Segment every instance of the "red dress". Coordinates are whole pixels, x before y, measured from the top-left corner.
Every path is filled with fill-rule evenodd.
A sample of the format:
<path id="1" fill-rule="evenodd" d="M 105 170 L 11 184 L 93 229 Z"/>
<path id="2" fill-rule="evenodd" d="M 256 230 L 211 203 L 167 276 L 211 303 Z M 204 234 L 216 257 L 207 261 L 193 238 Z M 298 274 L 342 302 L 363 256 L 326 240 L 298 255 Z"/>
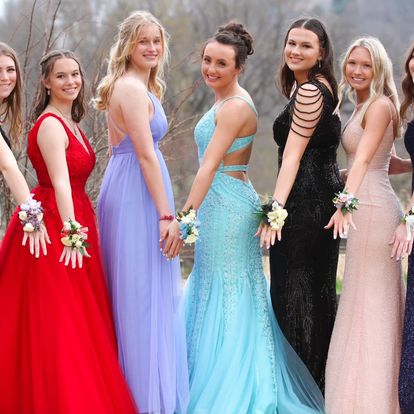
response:
<path id="1" fill-rule="evenodd" d="M 131 414 L 137 411 L 117 362 L 116 343 L 108 296 L 101 263 L 94 210 L 84 189 L 86 181 L 95 164 L 95 156 L 89 143 L 82 133 L 89 154 L 58 116 L 48 113 L 39 118 L 28 136 L 28 154 L 37 173 L 39 184 L 33 191 L 36 199 L 42 203 L 46 224 L 52 244 L 48 246 L 48 254 L 37 259 L 30 255 L 27 247 L 21 247 L 22 232 L 21 225 L 15 211 L 0 248 L 0 414 Z M 62 225 L 58 211 L 53 187 L 37 143 L 37 134 L 42 121 L 49 116 L 53 116 L 63 124 L 69 139 L 66 157 L 70 178 L 76 220 L 89 228 L 88 238 L 90 258 L 84 258 L 83 268 L 72 269 L 59 262 L 62 246 L 59 235 Z"/>

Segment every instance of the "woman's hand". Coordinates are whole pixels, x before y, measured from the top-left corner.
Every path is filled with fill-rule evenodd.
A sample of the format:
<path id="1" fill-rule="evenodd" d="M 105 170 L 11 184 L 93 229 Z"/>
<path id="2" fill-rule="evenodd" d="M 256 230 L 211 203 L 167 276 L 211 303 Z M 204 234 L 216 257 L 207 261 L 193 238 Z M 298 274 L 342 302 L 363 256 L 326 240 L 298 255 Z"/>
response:
<path id="1" fill-rule="evenodd" d="M 341 169 L 339 170 L 340 176 L 341 178 L 344 183 L 347 181 L 348 175 L 348 170 L 346 169 Z"/>
<path id="2" fill-rule="evenodd" d="M 270 225 L 266 224 L 260 224 L 256 233 L 255 236 L 260 236 L 260 247 L 263 247 L 265 244 L 267 249 L 268 249 L 275 244 L 276 238 L 277 236 L 278 241 L 281 241 L 282 237 L 282 229 L 277 230 L 277 231 L 271 228 Z"/>
<path id="3" fill-rule="evenodd" d="M 73 270 L 77 267 L 82 268 L 83 262 L 83 256 L 87 257 L 91 257 L 88 253 L 86 249 L 87 248 L 83 248 L 83 255 L 81 252 L 79 248 L 74 248 L 66 246 L 64 246 L 62 252 L 59 262 L 60 262 L 64 261 L 64 265 L 67 267 L 70 261 Z"/>
<path id="4" fill-rule="evenodd" d="M 47 248 L 46 243 L 51 244 L 51 242 L 46 228 L 43 223 L 42 223 L 39 231 L 29 232 L 24 232 L 22 243 L 23 246 L 26 246 L 27 240 L 29 240 L 29 248 L 30 254 L 34 254 L 37 259 L 40 255 L 40 247 L 44 256 L 48 255 L 47 254 Z"/>
<path id="5" fill-rule="evenodd" d="M 333 237 L 335 240 L 339 234 L 339 238 L 346 238 L 348 234 L 349 229 L 350 225 L 355 231 L 356 229 L 352 219 L 352 214 L 348 212 L 344 215 L 339 207 L 333 215 L 328 223 L 324 228 L 328 229 L 333 227 Z"/>
<path id="6" fill-rule="evenodd" d="M 407 241 L 407 231 L 405 223 L 401 223 L 396 229 L 392 238 L 389 244 L 393 246 L 392 247 L 391 258 L 394 258 L 398 261 L 402 259 L 406 254 L 407 256 L 411 253 L 413 244 L 413 232 L 411 232 L 411 239 Z"/>
<path id="7" fill-rule="evenodd" d="M 160 222 L 160 249 L 165 257 L 170 260 L 178 256 L 183 245 L 183 241 L 180 237 L 180 232 L 179 225 L 178 221 L 175 219 L 170 222 L 162 220 Z"/>

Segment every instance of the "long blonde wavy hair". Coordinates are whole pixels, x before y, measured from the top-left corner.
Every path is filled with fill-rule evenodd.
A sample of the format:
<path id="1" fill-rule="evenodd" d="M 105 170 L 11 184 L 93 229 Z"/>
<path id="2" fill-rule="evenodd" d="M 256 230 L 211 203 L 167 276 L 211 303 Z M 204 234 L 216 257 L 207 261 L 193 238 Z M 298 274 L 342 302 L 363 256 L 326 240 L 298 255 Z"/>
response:
<path id="1" fill-rule="evenodd" d="M 343 57 L 341 67 L 342 77 L 338 87 L 338 96 L 339 100 L 337 108 L 341 107 L 345 94 L 355 105 L 355 90 L 351 88 L 346 79 L 345 73 L 348 60 L 351 53 L 356 47 L 362 47 L 368 50 L 372 61 L 373 79 L 370 85 L 370 93 L 369 97 L 363 105 L 361 109 L 361 119 L 363 119 L 367 110 L 372 103 L 383 95 L 389 98 L 393 104 L 396 110 L 397 122 L 397 136 L 401 135 L 401 120 L 399 112 L 400 105 L 397 91 L 393 75 L 392 63 L 382 43 L 375 37 L 368 36 L 359 38 L 352 43 L 348 48 Z"/>
<path id="2" fill-rule="evenodd" d="M 164 80 L 164 69 L 169 60 L 169 54 L 168 43 L 169 35 L 158 20 L 150 13 L 146 11 L 134 11 L 120 24 L 116 42 L 111 48 L 107 74 L 101 81 L 97 89 L 97 96 L 93 101 L 95 108 L 99 110 L 107 110 L 116 80 L 125 75 L 129 68 L 131 55 L 143 26 L 148 24 L 155 25 L 159 28 L 161 36 L 162 51 L 162 55 L 157 66 L 151 69 L 148 85 L 148 89 L 161 100 L 166 88 Z"/>

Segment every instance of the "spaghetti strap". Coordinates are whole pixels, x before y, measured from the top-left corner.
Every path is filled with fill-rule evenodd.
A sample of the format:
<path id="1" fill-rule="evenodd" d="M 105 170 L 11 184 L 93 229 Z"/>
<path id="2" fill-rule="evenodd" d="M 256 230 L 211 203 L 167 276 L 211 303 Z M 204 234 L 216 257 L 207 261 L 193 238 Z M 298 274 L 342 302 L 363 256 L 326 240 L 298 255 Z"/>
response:
<path id="1" fill-rule="evenodd" d="M 222 101 L 217 105 L 216 110 L 221 108 L 226 102 L 232 99 L 240 99 L 246 102 L 251 108 L 255 113 L 257 117 L 258 115 L 258 114 L 257 110 L 254 105 L 253 102 L 248 99 L 244 97 L 239 95 L 235 95 L 227 98 Z"/>
<path id="2" fill-rule="evenodd" d="M 125 136 L 127 133 L 121 128 L 119 126 L 115 121 L 109 112 L 109 110 L 108 109 L 107 114 L 108 121 L 112 123 L 115 128 Z"/>

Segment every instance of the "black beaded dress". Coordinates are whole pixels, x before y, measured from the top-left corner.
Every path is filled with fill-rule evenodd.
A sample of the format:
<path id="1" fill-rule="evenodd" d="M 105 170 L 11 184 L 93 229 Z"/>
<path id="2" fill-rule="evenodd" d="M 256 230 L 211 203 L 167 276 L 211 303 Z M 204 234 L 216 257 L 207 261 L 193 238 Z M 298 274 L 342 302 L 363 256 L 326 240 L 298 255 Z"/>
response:
<path id="1" fill-rule="evenodd" d="M 303 119 L 313 119 L 314 131 L 310 137 L 302 135 L 304 139 L 310 139 L 301 160 L 296 178 L 285 206 L 289 214 L 282 232 L 282 240 L 270 248 L 271 296 L 274 310 L 282 331 L 292 346 L 305 363 L 323 392 L 324 388 L 324 374 L 328 349 L 336 312 L 336 276 L 339 248 L 339 239 L 333 240 L 332 231 L 323 229 L 335 211 L 332 201 L 333 194 L 344 189 L 336 161 L 336 153 L 340 140 L 341 123 L 339 117 L 332 114 L 337 103 L 327 87 L 321 82 L 316 80 L 299 85 L 284 109 L 276 119 L 273 126 L 274 139 L 279 147 L 278 154 L 279 170 L 290 129 L 297 131 L 304 124 Z M 312 117 L 312 112 L 303 111 L 305 101 L 311 99 L 312 103 L 319 102 L 322 107 L 318 117 Z M 311 98 L 307 92 L 309 87 L 313 92 Z M 303 103 L 302 110 L 298 110 L 298 103 Z"/>
<path id="2" fill-rule="evenodd" d="M 407 292 L 404 324 L 402 352 L 399 382 L 399 397 L 401 412 L 404 414 L 414 414 L 414 253 L 412 252 L 408 258 Z M 414 170 L 414 120 L 408 123 L 404 138 L 405 147 L 410 156 Z M 412 191 L 414 191 L 414 174 L 412 180 Z"/>

